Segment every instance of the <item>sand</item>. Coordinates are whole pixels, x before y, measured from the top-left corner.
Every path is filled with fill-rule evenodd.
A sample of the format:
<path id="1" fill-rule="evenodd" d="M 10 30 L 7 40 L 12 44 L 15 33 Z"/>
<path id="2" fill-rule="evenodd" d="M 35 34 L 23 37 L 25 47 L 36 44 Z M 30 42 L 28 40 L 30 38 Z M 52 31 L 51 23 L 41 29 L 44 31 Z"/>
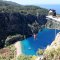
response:
<path id="1" fill-rule="evenodd" d="M 21 45 L 21 41 L 19 41 L 14 44 L 14 45 L 16 49 L 16 56 L 18 56 L 22 54 Z"/>

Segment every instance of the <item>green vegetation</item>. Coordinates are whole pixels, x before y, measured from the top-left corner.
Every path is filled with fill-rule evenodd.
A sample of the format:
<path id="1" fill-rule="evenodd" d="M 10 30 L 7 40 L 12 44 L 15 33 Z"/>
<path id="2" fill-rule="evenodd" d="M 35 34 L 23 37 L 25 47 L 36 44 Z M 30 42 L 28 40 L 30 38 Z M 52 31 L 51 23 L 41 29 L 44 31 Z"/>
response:
<path id="1" fill-rule="evenodd" d="M 46 50 L 44 52 L 44 60 L 60 60 L 60 33 L 58 33 L 55 39 L 51 44 L 50 46 L 47 46 Z"/>
<path id="2" fill-rule="evenodd" d="M 7 1 L 0 1 L 0 12 L 19 12 L 25 14 L 31 14 L 36 15 L 37 11 L 38 11 L 39 14 L 47 14 L 48 12 L 48 10 L 40 7 L 31 5 L 27 6 L 24 6 L 10 1 L 9 2 Z"/>
<path id="3" fill-rule="evenodd" d="M 36 54 L 39 55 L 43 55 L 44 51 L 45 50 L 39 49 L 38 50 Z"/>
<path id="4" fill-rule="evenodd" d="M 48 60 L 53 60 L 51 59 L 55 60 L 59 60 L 60 58 L 60 46 L 56 49 L 55 49 L 51 47 L 51 49 L 50 50 L 46 50 L 44 54 L 45 55 L 45 59 Z"/>
<path id="5" fill-rule="evenodd" d="M 21 55 L 17 57 L 16 56 L 16 50 L 14 46 L 15 45 L 11 45 L 9 46 L 4 48 L 0 50 L 0 60 L 17 60 L 15 59 L 20 60 L 34 60 L 38 57 L 34 55 L 32 56 L 28 55 L 30 56 L 25 55 Z"/>
<path id="6" fill-rule="evenodd" d="M 16 59 L 19 60 L 34 60 L 38 57 L 34 56 L 31 56 L 21 55 Z"/>

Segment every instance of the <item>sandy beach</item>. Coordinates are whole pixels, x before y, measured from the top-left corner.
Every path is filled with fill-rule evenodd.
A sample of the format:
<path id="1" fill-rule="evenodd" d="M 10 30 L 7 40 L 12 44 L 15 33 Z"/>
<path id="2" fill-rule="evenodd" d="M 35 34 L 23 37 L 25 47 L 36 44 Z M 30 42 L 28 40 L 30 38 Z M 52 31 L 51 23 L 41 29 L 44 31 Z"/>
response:
<path id="1" fill-rule="evenodd" d="M 14 44 L 14 45 L 16 49 L 16 53 L 17 55 L 15 56 L 18 56 L 22 54 L 21 45 L 21 41 L 19 41 Z"/>

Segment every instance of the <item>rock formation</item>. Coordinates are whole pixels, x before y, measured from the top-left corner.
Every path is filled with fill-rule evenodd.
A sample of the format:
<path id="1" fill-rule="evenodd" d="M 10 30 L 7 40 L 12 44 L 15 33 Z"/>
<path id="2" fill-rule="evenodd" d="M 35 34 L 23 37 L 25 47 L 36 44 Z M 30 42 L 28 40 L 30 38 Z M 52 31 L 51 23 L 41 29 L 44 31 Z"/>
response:
<path id="1" fill-rule="evenodd" d="M 38 16 L 38 20 L 37 17 L 34 15 L 28 14 L 26 15 L 18 13 L 14 12 L 16 13 L 0 13 L 0 47 L 4 47 L 2 45 L 6 44 L 5 43 L 5 39 L 8 37 L 6 36 L 18 34 L 24 35 L 28 35 L 26 36 L 31 35 L 32 35 L 32 33 L 31 28 L 27 25 L 29 24 L 33 24 L 35 21 L 36 19 L 37 23 L 39 23 L 41 25 L 45 25 L 47 21 L 45 17 L 45 15 L 42 15 Z"/>

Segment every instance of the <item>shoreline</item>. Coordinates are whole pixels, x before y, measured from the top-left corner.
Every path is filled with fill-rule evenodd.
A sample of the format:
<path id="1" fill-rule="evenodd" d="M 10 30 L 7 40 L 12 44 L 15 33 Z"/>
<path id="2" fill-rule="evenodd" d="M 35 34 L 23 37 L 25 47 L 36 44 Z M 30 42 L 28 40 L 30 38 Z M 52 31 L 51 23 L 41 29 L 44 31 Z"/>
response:
<path id="1" fill-rule="evenodd" d="M 47 27 L 47 29 L 53 29 L 60 30 L 60 29 L 57 28 L 53 28 Z"/>
<path id="2" fill-rule="evenodd" d="M 17 41 L 14 45 L 16 49 L 16 55 L 17 57 L 22 54 L 21 43 L 21 41 Z"/>

